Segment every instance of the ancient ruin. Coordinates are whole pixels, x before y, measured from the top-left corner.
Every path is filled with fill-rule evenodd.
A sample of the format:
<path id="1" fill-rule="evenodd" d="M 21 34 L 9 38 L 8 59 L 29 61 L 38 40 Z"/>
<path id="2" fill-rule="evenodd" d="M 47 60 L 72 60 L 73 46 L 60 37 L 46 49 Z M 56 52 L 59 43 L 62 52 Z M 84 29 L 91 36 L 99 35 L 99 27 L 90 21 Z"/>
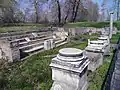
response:
<path id="1" fill-rule="evenodd" d="M 109 36 L 100 36 L 102 37 L 98 37 L 99 42 L 100 41 L 104 41 L 105 46 L 104 55 L 109 55 L 110 53 L 110 40 Z"/>
<path id="2" fill-rule="evenodd" d="M 87 75 L 87 68 L 89 63 L 89 59 L 82 53 L 84 52 L 79 49 L 73 48 L 65 48 L 60 50 L 58 55 L 56 56 L 58 57 L 53 58 L 51 63 L 50 66 L 52 69 L 52 79 L 54 82 L 52 86 L 51 90 L 87 90 L 88 86 Z"/>
<path id="3" fill-rule="evenodd" d="M 53 49 L 55 47 L 56 47 L 66 44 L 68 39 L 67 32 L 61 31 L 59 29 L 58 33 L 57 31 L 48 31 L 49 29 L 47 31 L 41 30 L 30 31 L 18 32 L 4 33 L 0 34 L 0 42 L 1 58 L 7 59 L 9 63 L 10 62 L 13 62 L 20 61 L 20 59 L 24 58 L 24 57 L 37 52 L 41 52 L 41 51 Z"/>

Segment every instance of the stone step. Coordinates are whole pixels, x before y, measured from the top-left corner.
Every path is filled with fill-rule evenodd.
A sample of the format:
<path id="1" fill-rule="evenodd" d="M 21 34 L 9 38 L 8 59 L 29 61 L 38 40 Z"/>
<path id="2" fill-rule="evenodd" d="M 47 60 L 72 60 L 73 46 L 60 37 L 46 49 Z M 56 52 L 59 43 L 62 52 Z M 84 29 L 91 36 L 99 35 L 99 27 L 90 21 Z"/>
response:
<path id="1" fill-rule="evenodd" d="M 19 43 L 20 47 L 21 47 L 33 44 L 37 43 L 42 42 L 45 40 L 50 39 L 52 39 L 52 36 L 48 36 L 50 37 L 45 37 L 38 39 L 32 40 L 29 42 L 26 41 L 24 42 Z"/>
<path id="2" fill-rule="evenodd" d="M 5 37 L 13 36 L 20 35 L 33 33 L 46 32 L 51 32 L 47 30 L 32 30 L 28 31 L 24 30 L 26 31 L 20 30 L 22 31 L 13 32 L 1 33 L 0 34 L 0 38 Z"/>
<path id="3" fill-rule="evenodd" d="M 50 34 L 41 34 L 41 35 L 36 37 L 30 38 L 30 40 L 34 40 L 44 38 L 49 36 L 53 36 Z"/>
<path id="4" fill-rule="evenodd" d="M 67 44 L 67 41 L 63 42 L 55 45 L 57 46 L 55 47 L 63 46 L 61 45 Z"/>
<path id="5" fill-rule="evenodd" d="M 34 38 L 35 36 L 31 33 L 24 33 L 22 34 L 18 35 L 20 34 L 8 36 L 1 37 L 1 38 L 10 40 L 10 41 L 18 39 L 26 38 L 26 37 L 30 38 Z M 38 35 L 38 37 L 42 35 L 53 34 L 50 32 L 38 32 L 34 34 L 36 34 L 37 37 Z"/>
<path id="6" fill-rule="evenodd" d="M 25 46 L 21 47 L 20 48 L 21 51 L 27 53 L 32 53 L 36 51 L 43 50 L 44 50 L 44 41 L 37 43 Z M 64 40 L 60 40 L 60 38 L 56 38 L 55 41 L 57 47 L 63 45 L 67 43 L 68 42 L 64 42 Z M 59 40 L 59 41 L 58 42 L 58 40 Z"/>
<path id="7" fill-rule="evenodd" d="M 55 42 L 56 47 L 58 47 L 67 43 L 67 41 L 65 40 L 57 39 Z"/>
<path id="8" fill-rule="evenodd" d="M 30 34 L 25 34 L 21 35 L 17 35 L 13 36 L 2 37 L 3 39 L 7 39 L 11 41 L 18 39 L 20 39 L 28 37 L 34 37 Z"/>
<path id="9" fill-rule="evenodd" d="M 65 41 L 66 40 L 63 40 L 59 39 L 55 41 L 55 44 L 58 44 Z"/>
<path id="10" fill-rule="evenodd" d="M 10 42 L 20 42 L 18 43 L 26 42 L 25 38 L 28 38 L 31 40 L 33 40 L 43 38 L 47 36 L 51 36 L 49 35 L 45 35 L 47 34 L 43 35 L 42 34 L 39 36 L 35 37 L 31 37 L 29 38 L 29 37 L 25 37 L 18 39 L 13 40 Z"/>
<path id="11" fill-rule="evenodd" d="M 38 43 L 32 44 L 25 46 L 18 48 L 23 51 L 26 50 L 28 50 L 35 47 L 39 47 L 39 46 L 43 45 L 43 42 Z"/>
<path id="12" fill-rule="evenodd" d="M 35 47 L 28 50 L 23 51 L 23 52 L 28 53 L 32 53 L 36 51 L 44 49 L 44 46 L 42 44 L 41 46 Z"/>
<path id="13" fill-rule="evenodd" d="M 24 49 L 34 47 L 38 45 L 43 45 L 44 43 L 44 41 L 40 41 L 42 42 L 39 42 L 32 44 L 20 47 L 19 49 Z M 55 41 L 58 42 L 56 41 L 60 40 L 60 38 L 56 38 Z"/>

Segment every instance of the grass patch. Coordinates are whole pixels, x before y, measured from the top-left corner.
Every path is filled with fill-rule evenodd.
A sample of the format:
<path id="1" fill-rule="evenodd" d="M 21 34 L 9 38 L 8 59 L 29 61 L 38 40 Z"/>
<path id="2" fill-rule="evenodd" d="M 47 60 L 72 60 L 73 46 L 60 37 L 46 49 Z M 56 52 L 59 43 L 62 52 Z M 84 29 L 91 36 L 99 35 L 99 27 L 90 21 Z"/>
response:
<path id="1" fill-rule="evenodd" d="M 101 90 L 101 87 L 103 82 L 105 78 L 105 74 L 106 75 L 110 64 L 113 56 L 113 53 L 112 54 L 109 56 L 104 57 L 104 62 L 102 66 L 98 68 L 95 72 L 91 73 L 88 75 L 89 81 L 89 86 L 88 90 Z M 113 49 L 112 51 L 113 52 Z"/>
<path id="2" fill-rule="evenodd" d="M 74 23 L 69 23 L 64 26 L 66 27 L 90 27 L 101 28 L 109 26 L 109 22 L 78 22 Z"/>
<path id="3" fill-rule="evenodd" d="M 120 21 L 115 22 L 114 24 L 119 31 L 120 29 Z"/>
<path id="4" fill-rule="evenodd" d="M 25 31 L 34 30 L 38 30 L 43 27 L 47 27 L 45 25 L 39 24 L 19 24 L 21 25 L 17 24 L 19 25 L 14 26 L 16 25 L 12 26 L 14 25 L 7 26 L 7 25 L 0 27 L 0 33 L 5 32 L 10 32 L 21 31 Z"/>
<path id="5" fill-rule="evenodd" d="M 1 27 L 0 28 L 0 32 L 8 32 L 13 31 L 26 30 L 39 29 L 41 27 L 47 27 L 51 25 L 39 24 L 31 24 L 19 23 L 17 24 L 6 24 Z M 71 27 L 69 28 L 82 27 L 91 27 L 100 28 L 109 27 L 109 22 L 77 22 L 75 23 L 68 23 L 63 26 L 65 27 L 69 27 L 67 28 Z M 120 21 L 115 22 L 114 24 L 118 29 L 119 31 L 120 29 Z"/>
<path id="6" fill-rule="evenodd" d="M 116 44 L 120 37 L 120 33 L 116 33 L 118 34 L 112 35 L 111 43 L 113 44 Z"/>

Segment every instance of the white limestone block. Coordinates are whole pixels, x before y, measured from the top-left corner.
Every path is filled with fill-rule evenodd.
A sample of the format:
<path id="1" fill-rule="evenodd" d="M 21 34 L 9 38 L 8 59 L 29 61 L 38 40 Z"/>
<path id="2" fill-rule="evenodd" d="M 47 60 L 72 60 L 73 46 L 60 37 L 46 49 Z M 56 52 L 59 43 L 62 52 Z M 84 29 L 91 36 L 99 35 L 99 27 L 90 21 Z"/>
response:
<path id="1" fill-rule="evenodd" d="M 90 64 L 88 66 L 88 70 L 92 71 L 92 72 L 96 70 L 98 68 L 103 64 L 103 54 L 98 52 L 91 52 L 87 51 L 85 52 L 88 57 L 89 61 L 90 59 Z"/>
<path id="2" fill-rule="evenodd" d="M 66 48 L 59 50 L 59 54 L 57 55 L 58 56 L 52 59 L 52 63 L 50 65 L 52 69 L 52 78 L 54 81 L 53 85 L 52 86 L 51 90 L 87 90 L 88 85 L 87 76 L 87 67 L 89 63 L 89 59 L 85 56 L 83 55 L 83 51 L 79 49 L 73 48 Z"/>
<path id="3" fill-rule="evenodd" d="M 33 33 L 31 34 L 35 37 L 38 37 L 37 33 Z"/>
<path id="4" fill-rule="evenodd" d="M 52 39 L 50 39 L 51 46 L 50 44 L 50 46 L 52 50 L 55 46 L 55 41 Z"/>
<path id="5" fill-rule="evenodd" d="M 27 37 L 24 39 L 28 42 L 32 41 Z"/>
<path id="6" fill-rule="evenodd" d="M 44 43 L 44 49 L 46 50 L 50 50 L 51 48 L 51 41 L 49 40 L 45 40 Z"/>
<path id="7" fill-rule="evenodd" d="M 2 49 L 0 49 L 0 58 L 1 60 L 3 56 L 2 55 Z"/>

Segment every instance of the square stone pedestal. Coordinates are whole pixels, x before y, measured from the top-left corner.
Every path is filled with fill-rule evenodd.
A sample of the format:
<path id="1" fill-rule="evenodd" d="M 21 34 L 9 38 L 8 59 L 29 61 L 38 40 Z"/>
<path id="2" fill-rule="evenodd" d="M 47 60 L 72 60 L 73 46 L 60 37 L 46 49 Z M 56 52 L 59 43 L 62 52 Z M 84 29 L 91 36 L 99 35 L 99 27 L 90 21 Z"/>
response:
<path id="1" fill-rule="evenodd" d="M 45 40 L 44 43 L 44 49 L 47 50 L 53 49 L 55 47 L 55 43 L 53 39 L 48 39 L 50 40 Z"/>
<path id="2" fill-rule="evenodd" d="M 50 50 L 51 48 L 51 44 L 50 40 L 45 40 L 44 43 L 44 49 L 46 50 Z"/>
<path id="3" fill-rule="evenodd" d="M 60 50 L 58 55 L 56 55 L 58 56 L 52 59 L 52 63 L 50 65 L 52 69 L 52 79 L 54 82 L 52 86 L 51 90 L 87 90 L 88 86 L 87 75 L 87 68 L 89 63 L 89 59 L 85 56 L 84 56 L 82 51 L 78 49 L 72 48 L 65 48 Z"/>
<path id="4" fill-rule="evenodd" d="M 92 72 L 96 70 L 98 68 L 103 64 L 103 54 L 98 52 L 91 52 L 87 51 L 85 52 L 89 59 L 90 60 L 90 64 L 88 66 L 88 70 L 92 71 Z"/>

